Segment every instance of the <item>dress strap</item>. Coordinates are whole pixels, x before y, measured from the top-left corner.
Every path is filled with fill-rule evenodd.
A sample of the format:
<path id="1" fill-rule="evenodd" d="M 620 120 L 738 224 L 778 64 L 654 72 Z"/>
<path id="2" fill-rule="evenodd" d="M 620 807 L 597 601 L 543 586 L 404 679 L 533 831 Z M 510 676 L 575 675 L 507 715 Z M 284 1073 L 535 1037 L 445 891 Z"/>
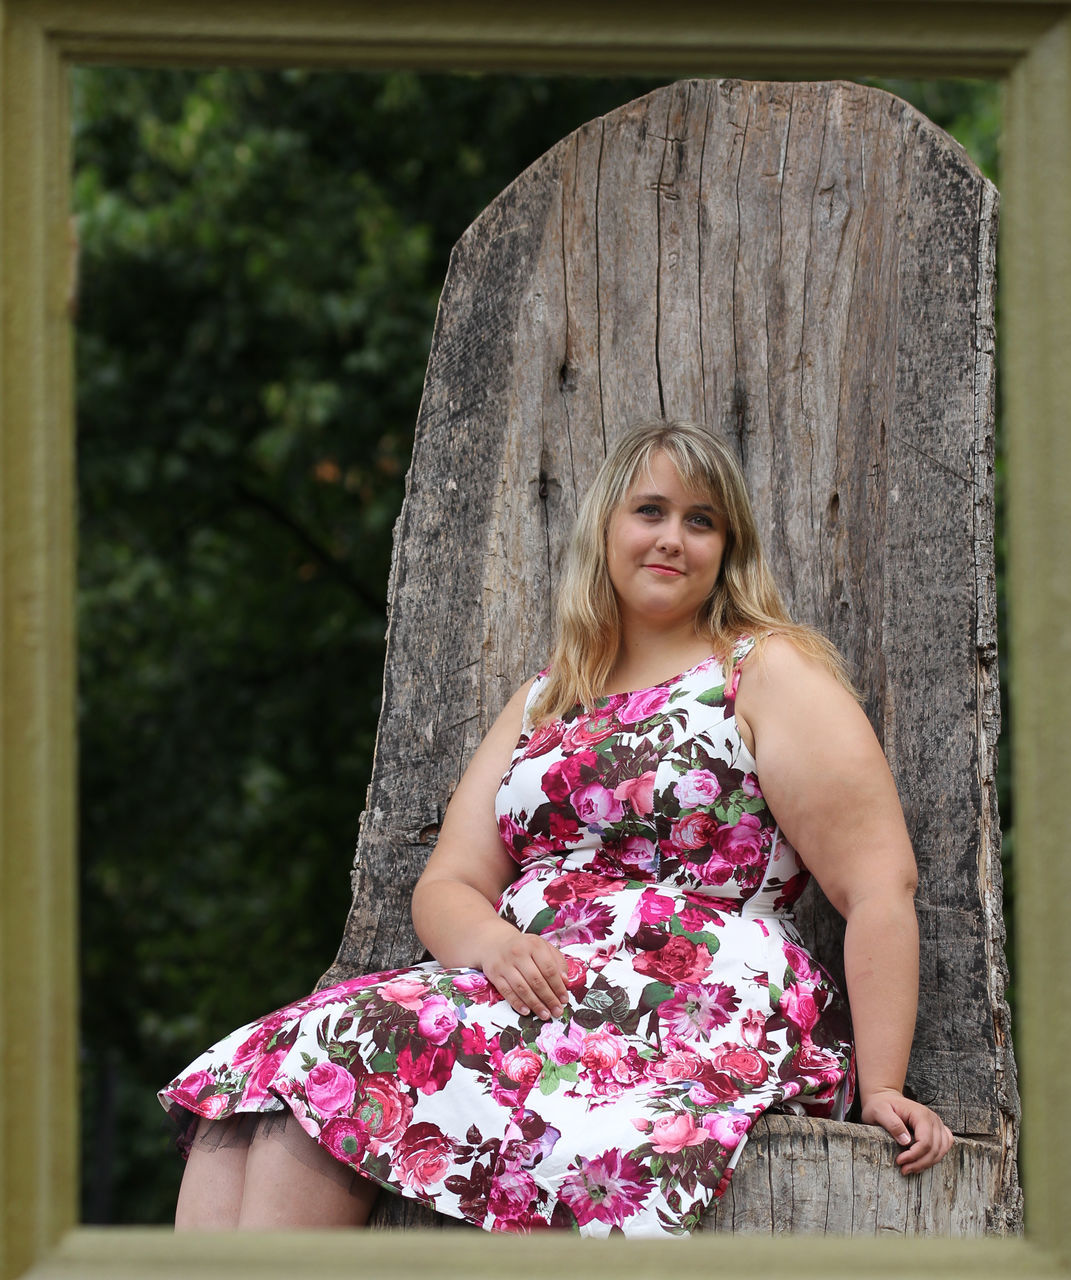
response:
<path id="1" fill-rule="evenodd" d="M 756 638 L 750 634 L 738 637 L 731 650 L 731 664 L 730 669 L 726 674 L 725 696 L 727 705 L 732 704 L 735 700 L 738 685 L 741 672 L 741 664 L 754 648 L 756 643 Z"/>
<path id="2" fill-rule="evenodd" d="M 757 638 L 750 634 L 740 636 L 735 642 L 731 650 L 732 667 L 735 668 L 748 656 L 755 646 Z"/>
<path id="3" fill-rule="evenodd" d="M 529 733 L 532 727 L 531 710 L 535 702 L 543 688 L 551 671 L 547 668 L 537 673 L 533 680 L 526 697 L 522 720 L 522 733 Z"/>

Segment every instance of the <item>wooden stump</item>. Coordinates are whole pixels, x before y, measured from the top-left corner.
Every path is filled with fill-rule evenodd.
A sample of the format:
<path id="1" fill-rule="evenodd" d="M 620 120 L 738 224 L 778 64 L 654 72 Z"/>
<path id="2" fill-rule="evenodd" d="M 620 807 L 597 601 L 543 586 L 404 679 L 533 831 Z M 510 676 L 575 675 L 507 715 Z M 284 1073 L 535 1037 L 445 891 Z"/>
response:
<path id="1" fill-rule="evenodd" d="M 396 530 L 383 710 L 354 873 L 354 900 L 341 949 L 324 982 L 420 959 L 407 904 L 451 792 L 473 749 L 513 689 L 547 661 L 552 610 L 577 504 L 608 447 L 634 420 L 660 415 L 701 421 L 736 444 L 774 570 L 796 616 L 825 630 L 847 656 L 897 781 L 920 867 L 921 1002 L 908 1083 L 974 1146 L 954 1189 L 938 1174 L 926 1181 L 941 1204 L 902 1215 L 872 1133 L 825 1127 L 821 1139 L 860 1207 L 849 1224 L 904 1222 L 903 1229 L 1017 1230 L 1020 1212 L 1015 1156 L 1019 1113 L 1007 1011 L 994 762 L 998 717 L 993 549 L 993 286 L 996 193 L 956 144 L 898 98 L 858 85 L 683 81 L 583 126 L 548 152 L 493 202 L 456 245 L 439 310 L 403 511 Z M 793 1143 L 815 1141 L 805 1121 L 772 1118 L 743 1159 L 791 1175 Z M 824 962 L 839 972 L 841 923 L 818 893 L 801 903 L 800 924 Z M 769 1196 L 756 1230 L 803 1229 L 816 1190 Z M 752 1176 L 746 1162 L 737 1175 L 735 1202 Z"/>

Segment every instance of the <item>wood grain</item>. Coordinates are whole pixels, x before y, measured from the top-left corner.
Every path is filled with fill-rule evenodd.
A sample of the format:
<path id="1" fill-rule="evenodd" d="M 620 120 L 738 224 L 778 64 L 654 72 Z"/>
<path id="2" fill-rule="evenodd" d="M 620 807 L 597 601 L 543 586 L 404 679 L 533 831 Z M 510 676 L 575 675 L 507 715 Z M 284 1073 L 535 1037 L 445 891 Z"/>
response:
<path id="1" fill-rule="evenodd" d="M 1018 1107 L 1007 1010 L 994 771 L 998 719 L 993 566 L 993 288 L 996 194 L 959 147 L 906 104 L 882 91 L 846 84 L 765 83 L 680 81 L 580 128 L 519 177 L 458 241 L 441 300 L 393 564 L 383 713 L 354 872 L 354 902 L 339 955 L 324 982 L 421 958 L 408 916 L 408 897 L 465 761 L 513 688 L 546 662 L 554 600 L 576 507 L 608 445 L 635 420 L 658 415 L 702 420 L 738 447 L 774 570 L 797 617 L 825 629 L 846 655 L 896 778 L 921 869 L 922 999 L 908 1083 L 961 1134 L 983 1138 L 987 1205 L 969 1220 L 988 1230 L 1016 1230 L 1020 1211 L 1015 1166 Z M 799 908 L 800 925 L 834 973 L 840 969 L 841 923 L 816 890 Z M 860 1138 L 827 1137 L 863 1187 Z"/>

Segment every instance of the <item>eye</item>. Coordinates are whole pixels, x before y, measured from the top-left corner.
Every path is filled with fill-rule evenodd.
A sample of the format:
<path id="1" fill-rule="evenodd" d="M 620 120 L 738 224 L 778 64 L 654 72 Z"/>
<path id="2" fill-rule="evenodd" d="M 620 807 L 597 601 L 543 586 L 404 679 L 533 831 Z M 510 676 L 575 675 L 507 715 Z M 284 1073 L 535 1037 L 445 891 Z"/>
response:
<path id="1" fill-rule="evenodd" d="M 644 503 L 637 507 L 636 513 L 642 516 L 657 517 L 661 515 L 661 509 L 656 503 Z"/>
<path id="2" fill-rule="evenodd" d="M 695 513 L 688 517 L 689 522 L 703 528 L 714 528 L 714 522 L 711 517 L 703 513 Z"/>

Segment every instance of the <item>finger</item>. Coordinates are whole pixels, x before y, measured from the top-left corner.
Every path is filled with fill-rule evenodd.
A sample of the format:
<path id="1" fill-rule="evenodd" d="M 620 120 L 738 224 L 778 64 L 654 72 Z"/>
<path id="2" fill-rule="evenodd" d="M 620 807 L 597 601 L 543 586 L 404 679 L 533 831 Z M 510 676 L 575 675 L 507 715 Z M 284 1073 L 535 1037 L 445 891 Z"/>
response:
<path id="1" fill-rule="evenodd" d="M 523 1016 L 527 1016 L 531 1011 L 525 999 L 504 976 L 494 976 L 485 970 L 485 974 L 501 997 L 505 999 L 515 1011 Z"/>
<path id="2" fill-rule="evenodd" d="M 559 1007 L 542 975 L 532 962 L 522 962 L 523 965 L 512 965 L 494 985 L 505 996 L 515 1010 L 523 1016 L 533 1013 L 544 1020 L 556 1015 L 551 1012 L 552 1007 Z"/>
<path id="3" fill-rule="evenodd" d="M 556 949 L 552 948 L 544 963 L 539 966 L 559 1006 L 564 1005 L 568 998 L 568 988 L 565 981 L 567 970 L 567 965 L 564 957 Z M 555 1016 L 560 1016 L 560 1007 Z"/>
<path id="4" fill-rule="evenodd" d="M 935 1116 L 931 1122 L 927 1122 L 928 1133 L 925 1140 L 916 1142 L 911 1149 L 896 1158 L 902 1173 L 906 1174 L 920 1172 L 938 1163 L 948 1152 L 954 1143 L 954 1137 L 949 1129 Z M 921 1121 L 918 1127 L 921 1131 L 922 1125 Z"/>
<path id="5" fill-rule="evenodd" d="M 521 969 L 522 978 L 531 997 L 529 1003 L 538 1016 L 545 1019 L 560 1016 L 563 1006 L 564 990 L 560 993 L 556 990 L 554 980 L 557 975 L 556 969 L 551 969 L 550 974 L 541 968 L 535 960 L 531 960 L 526 968 Z"/>
<path id="6" fill-rule="evenodd" d="M 875 1118 L 876 1122 L 900 1144 L 906 1146 L 912 1142 L 912 1135 L 905 1121 L 895 1110 L 891 1105 L 885 1105 L 879 1112 Z"/>

